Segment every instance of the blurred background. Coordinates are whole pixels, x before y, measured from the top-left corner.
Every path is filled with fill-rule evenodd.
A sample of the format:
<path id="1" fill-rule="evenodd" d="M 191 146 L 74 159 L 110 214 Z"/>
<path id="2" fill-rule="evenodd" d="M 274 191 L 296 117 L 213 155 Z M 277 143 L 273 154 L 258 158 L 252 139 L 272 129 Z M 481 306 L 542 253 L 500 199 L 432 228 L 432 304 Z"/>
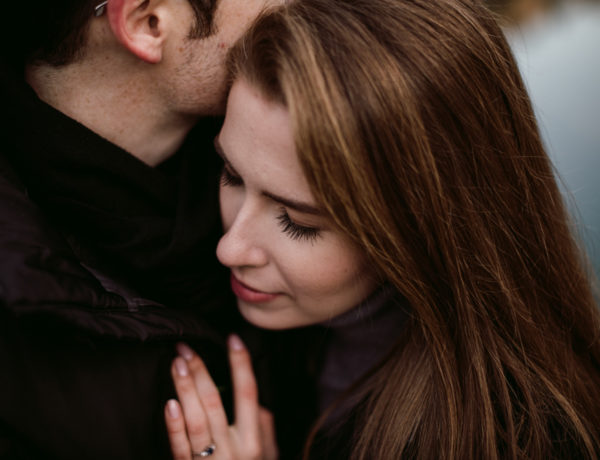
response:
<path id="1" fill-rule="evenodd" d="M 600 277 L 600 1 L 554 0 L 487 0 L 488 6 L 498 14 L 514 53 L 529 91 L 540 128 L 547 150 L 553 161 L 575 224 L 577 233 L 587 250 L 596 273 Z"/>

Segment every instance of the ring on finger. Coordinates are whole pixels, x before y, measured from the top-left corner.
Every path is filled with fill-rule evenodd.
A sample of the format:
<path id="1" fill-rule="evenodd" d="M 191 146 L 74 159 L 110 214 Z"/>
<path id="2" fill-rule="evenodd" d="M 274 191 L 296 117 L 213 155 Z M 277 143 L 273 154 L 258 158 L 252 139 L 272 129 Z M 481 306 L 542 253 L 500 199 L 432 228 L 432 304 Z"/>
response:
<path id="1" fill-rule="evenodd" d="M 216 444 L 212 443 L 207 446 L 201 451 L 200 452 L 196 452 L 192 451 L 192 458 L 202 458 L 210 456 L 214 453 L 216 449 Z"/>

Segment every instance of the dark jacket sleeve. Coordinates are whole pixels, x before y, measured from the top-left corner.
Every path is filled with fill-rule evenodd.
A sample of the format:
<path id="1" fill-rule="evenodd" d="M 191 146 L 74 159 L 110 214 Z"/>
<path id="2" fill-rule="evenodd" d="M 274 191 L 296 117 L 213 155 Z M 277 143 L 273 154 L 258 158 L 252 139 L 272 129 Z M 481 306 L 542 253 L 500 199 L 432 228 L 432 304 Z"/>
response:
<path id="1" fill-rule="evenodd" d="M 118 459 L 157 458 L 169 458 L 162 420 L 162 405 L 172 393 L 168 371 L 174 347 L 166 341 L 149 344 L 113 342 L 101 339 L 77 338 L 72 331 L 61 330 L 57 325 L 41 323 L 24 325 L 22 320 L 3 318 L 0 339 L 0 362 L 3 371 L 0 377 L 0 437 L 0 458 Z M 56 334 L 61 334 L 62 338 L 57 340 Z"/>
<path id="2" fill-rule="evenodd" d="M 125 340 L 94 336 L 48 318 L 31 319 L 2 314 L 0 329 L 0 458 L 119 459 L 169 459 L 163 416 L 164 403 L 174 395 L 169 371 L 171 361 L 175 354 L 175 339 L 164 339 L 147 341 Z M 219 345 L 209 340 L 187 340 L 204 358 L 219 385 L 228 385 L 229 378 L 226 372 L 226 357 Z"/>
<path id="3" fill-rule="evenodd" d="M 104 289 L 102 283 L 76 259 L 68 245 L 28 200 L 25 192 L 8 173 L 0 178 L 0 458 L 5 459 L 138 459 L 165 459 L 170 457 L 162 413 L 166 400 L 174 395 L 169 372 L 176 341 L 185 340 L 201 354 L 212 372 L 217 384 L 227 386 L 229 381 L 223 339 L 193 311 L 181 311 L 141 299 L 129 299 Z"/>

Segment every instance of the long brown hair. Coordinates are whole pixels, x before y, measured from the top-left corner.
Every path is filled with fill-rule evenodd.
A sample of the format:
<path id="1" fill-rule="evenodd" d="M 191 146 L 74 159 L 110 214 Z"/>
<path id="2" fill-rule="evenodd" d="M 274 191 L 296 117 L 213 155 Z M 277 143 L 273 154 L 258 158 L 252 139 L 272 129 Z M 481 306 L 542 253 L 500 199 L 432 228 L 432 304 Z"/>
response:
<path id="1" fill-rule="evenodd" d="M 370 396 L 361 412 L 353 447 L 354 458 L 396 459 L 404 456 L 422 459 L 597 458 L 600 447 L 600 322 L 590 274 L 575 243 L 550 162 L 542 146 L 530 102 L 503 34 L 488 11 L 475 0 L 299 0 L 260 19 L 231 52 L 230 63 L 234 77 L 241 77 L 260 88 L 265 96 L 286 105 L 291 115 L 297 152 L 315 197 L 341 230 L 363 248 L 380 275 L 395 286 L 411 307 L 409 326 L 398 332 L 398 346 L 363 385 Z"/>

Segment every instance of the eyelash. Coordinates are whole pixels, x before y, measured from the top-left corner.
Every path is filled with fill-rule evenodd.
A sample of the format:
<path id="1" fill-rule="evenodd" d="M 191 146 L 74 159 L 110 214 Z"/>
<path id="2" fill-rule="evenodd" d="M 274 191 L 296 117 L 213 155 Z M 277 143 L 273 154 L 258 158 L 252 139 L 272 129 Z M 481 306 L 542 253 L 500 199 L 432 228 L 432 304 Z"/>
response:
<path id="1" fill-rule="evenodd" d="M 243 182 L 241 178 L 232 174 L 225 165 L 222 170 L 221 177 L 221 184 L 224 186 L 239 186 L 243 185 Z"/>
<path id="2" fill-rule="evenodd" d="M 277 218 L 278 221 L 284 233 L 294 240 L 301 240 L 312 241 L 316 240 L 319 235 L 319 229 L 314 227 L 302 226 L 292 221 L 285 208 L 281 208 L 281 213 Z M 243 180 L 239 177 L 232 174 L 225 165 L 222 170 L 221 179 L 221 184 L 224 186 L 239 186 L 243 185 Z"/>
<path id="3" fill-rule="evenodd" d="M 295 240 L 301 240 L 312 241 L 316 240 L 319 235 L 319 229 L 317 228 L 304 226 L 297 224 L 291 220 L 285 208 L 281 208 L 281 213 L 277 218 L 281 226 L 284 233 L 288 234 L 289 237 Z"/>

